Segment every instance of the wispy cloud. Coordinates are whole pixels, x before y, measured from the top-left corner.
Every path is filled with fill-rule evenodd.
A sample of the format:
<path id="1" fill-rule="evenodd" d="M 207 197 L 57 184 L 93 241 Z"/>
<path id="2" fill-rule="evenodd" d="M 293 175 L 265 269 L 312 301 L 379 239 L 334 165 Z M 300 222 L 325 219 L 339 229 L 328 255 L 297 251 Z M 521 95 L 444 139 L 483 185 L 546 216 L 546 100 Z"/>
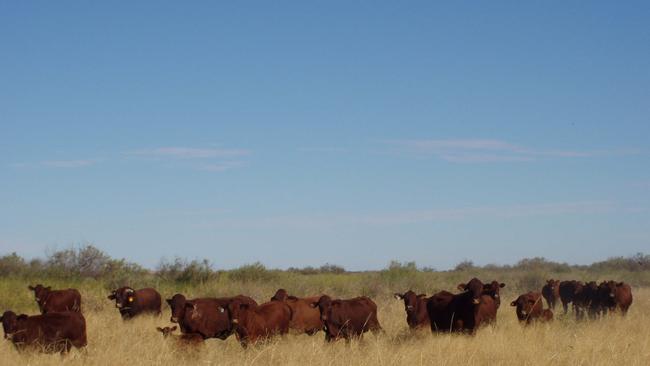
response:
<path id="1" fill-rule="evenodd" d="M 39 164 L 47 167 L 60 168 L 80 168 L 89 166 L 93 165 L 98 161 L 94 160 L 90 160 L 87 159 L 83 160 L 60 160 L 44 161 Z"/>
<path id="2" fill-rule="evenodd" d="M 158 147 L 125 152 L 124 155 L 129 157 L 170 163 L 171 166 L 175 166 L 210 172 L 221 172 L 242 166 L 246 163 L 240 160 L 251 154 L 251 151 L 246 149 L 220 148 L 171 147 Z"/>
<path id="3" fill-rule="evenodd" d="M 348 213 L 342 212 L 330 215 L 283 215 L 245 219 L 231 219 L 225 218 L 220 220 L 203 222 L 200 226 L 212 226 L 247 229 L 325 229 L 343 225 L 366 226 L 384 226 L 438 222 L 454 220 L 467 220 L 492 219 L 496 218 L 507 219 L 536 216 L 587 215 L 605 214 L 615 212 L 625 212 L 630 213 L 642 211 L 634 211 L 618 202 L 600 201 L 579 201 L 575 202 L 546 203 L 496 206 L 481 206 L 402 211 L 379 213 Z"/>
<path id="4" fill-rule="evenodd" d="M 243 149 L 232 149 L 210 148 L 199 148 L 177 147 L 159 147 L 161 148 L 145 149 L 128 152 L 127 155 L 145 156 L 166 158 L 187 159 L 204 159 L 242 156 L 249 155 L 251 151 Z"/>
<path id="5" fill-rule="evenodd" d="M 544 158 L 584 158 L 602 156 L 616 156 L 636 154 L 640 153 L 640 149 L 594 150 L 587 151 L 573 150 L 539 150 L 501 140 L 487 139 L 416 139 L 414 140 L 395 140 L 383 141 L 388 145 L 392 146 L 395 152 L 420 156 L 433 156 L 449 162 L 460 163 L 520 162 L 532 161 Z"/>
<path id="6" fill-rule="evenodd" d="M 243 162 L 237 161 L 225 161 L 227 162 L 210 163 L 197 165 L 199 170 L 216 172 L 220 172 L 232 169 L 243 165 Z"/>

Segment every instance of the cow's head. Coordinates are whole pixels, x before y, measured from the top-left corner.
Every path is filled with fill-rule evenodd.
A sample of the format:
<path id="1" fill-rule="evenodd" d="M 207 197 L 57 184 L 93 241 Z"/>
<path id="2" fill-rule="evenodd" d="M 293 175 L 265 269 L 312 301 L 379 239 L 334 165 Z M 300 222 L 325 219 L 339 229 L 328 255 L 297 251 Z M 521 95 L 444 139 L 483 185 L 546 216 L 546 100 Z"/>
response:
<path id="1" fill-rule="evenodd" d="M 480 301 L 484 286 L 482 282 L 476 278 L 472 278 L 468 283 L 464 284 L 460 283 L 457 287 L 460 291 L 467 292 L 471 294 L 473 304 L 478 305 Z"/>
<path id="2" fill-rule="evenodd" d="M 28 286 L 28 289 L 34 292 L 36 302 L 38 303 L 40 309 L 43 305 L 48 295 L 51 290 L 50 286 L 45 287 L 40 284 L 35 285 L 37 286 Z"/>
<path id="3" fill-rule="evenodd" d="M 231 326 L 233 329 L 238 327 L 243 318 L 245 317 L 250 309 L 250 304 L 245 303 L 238 299 L 233 299 L 226 307 L 220 306 L 217 309 L 218 312 L 223 313 L 227 313 Z"/>
<path id="4" fill-rule="evenodd" d="M 0 321 L 2 324 L 5 339 L 11 339 L 14 333 L 16 333 L 19 329 L 19 323 L 27 319 L 29 317 L 24 314 L 18 315 L 11 311 L 5 311 L 1 317 L 0 316 Z"/>
<path id="5" fill-rule="evenodd" d="M 110 300 L 115 300 L 115 306 L 119 309 L 129 309 L 133 306 L 136 301 L 136 293 L 134 289 L 130 287 L 122 287 L 113 291 L 107 298 Z"/>
<path id="6" fill-rule="evenodd" d="M 410 290 L 403 294 L 397 293 L 394 294 L 394 297 L 399 300 L 404 300 L 405 310 L 408 314 L 417 312 L 419 306 L 422 299 L 426 297 L 426 294 L 421 294 L 417 295 L 416 293 Z"/>
<path id="7" fill-rule="evenodd" d="M 333 308 L 337 307 L 341 303 L 337 300 L 332 300 L 330 296 L 324 295 L 319 298 L 319 300 L 309 305 L 314 308 L 318 308 L 320 312 L 320 317 L 323 324 L 323 329 L 325 333 L 327 341 L 332 341 L 337 339 L 339 335 L 340 331 L 339 326 L 340 328 L 341 324 L 337 324 L 333 321 L 332 316 Z"/>
<path id="8" fill-rule="evenodd" d="M 284 289 L 280 288 L 282 289 L 278 289 L 275 294 L 271 299 L 271 301 L 284 301 L 288 299 L 289 297 L 288 292 Z"/>
<path id="9" fill-rule="evenodd" d="M 163 328 L 159 327 L 156 327 L 157 331 L 161 332 L 164 338 L 166 338 L 172 334 L 177 328 L 177 326 L 175 325 L 171 327 L 168 326 Z"/>
<path id="10" fill-rule="evenodd" d="M 483 293 L 488 295 L 492 297 L 494 299 L 497 309 L 500 305 L 500 289 L 506 287 L 505 283 L 501 283 L 497 281 L 493 281 L 487 284 L 484 284 L 483 291 Z"/>
<path id="11" fill-rule="evenodd" d="M 546 281 L 546 285 L 550 290 L 555 291 L 559 286 L 560 281 L 558 280 L 550 279 Z"/>
<path id="12" fill-rule="evenodd" d="M 184 318 L 187 308 L 190 308 L 194 307 L 194 304 L 188 301 L 185 296 L 179 293 L 174 295 L 170 299 L 166 299 L 171 311 L 171 316 L 170 321 L 173 323 L 177 323 Z"/>
<path id="13" fill-rule="evenodd" d="M 528 319 L 530 315 L 536 307 L 541 307 L 541 296 L 537 293 L 530 292 L 520 296 L 509 305 L 516 307 L 516 315 L 520 321 L 524 321 Z"/>
<path id="14" fill-rule="evenodd" d="M 615 281 L 603 281 L 599 286 L 598 290 L 600 299 L 610 305 L 614 304 L 618 285 Z"/>

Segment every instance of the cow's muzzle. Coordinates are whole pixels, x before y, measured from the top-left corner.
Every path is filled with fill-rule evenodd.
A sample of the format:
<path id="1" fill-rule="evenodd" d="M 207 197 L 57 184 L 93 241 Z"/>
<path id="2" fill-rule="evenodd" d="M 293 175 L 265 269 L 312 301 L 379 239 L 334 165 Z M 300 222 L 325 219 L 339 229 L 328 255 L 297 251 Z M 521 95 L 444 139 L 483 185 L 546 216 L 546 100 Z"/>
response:
<path id="1" fill-rule="evenodd" d="M 480 300 L 475 298 L 473 300 L 473 304 L 478 305 L 480 302 Z"/>

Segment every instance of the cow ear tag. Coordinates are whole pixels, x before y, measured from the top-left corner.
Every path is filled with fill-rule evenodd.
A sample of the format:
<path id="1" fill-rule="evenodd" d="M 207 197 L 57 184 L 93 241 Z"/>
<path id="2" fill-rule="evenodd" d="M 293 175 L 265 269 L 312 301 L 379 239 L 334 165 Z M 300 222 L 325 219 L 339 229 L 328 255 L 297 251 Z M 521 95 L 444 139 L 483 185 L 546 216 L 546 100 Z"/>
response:
<path id="1" fill-rule="evenodd" d="M 134 298 L 132 297 L 128 297 L 128 302 L 133 302 L 134 300 Z"/>

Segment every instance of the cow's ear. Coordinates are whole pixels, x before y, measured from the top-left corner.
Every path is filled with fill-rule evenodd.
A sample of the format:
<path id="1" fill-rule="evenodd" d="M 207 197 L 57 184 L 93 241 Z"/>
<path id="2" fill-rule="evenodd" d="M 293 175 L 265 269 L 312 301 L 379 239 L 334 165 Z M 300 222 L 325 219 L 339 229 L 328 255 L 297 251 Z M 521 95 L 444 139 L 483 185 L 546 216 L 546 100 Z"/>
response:
<path id="1" fill-rule="evenodd" d="M 116 294 L 115 293 L 113 293 L 111 294 L 107 297 L 109 300 L 114 300 L 116 298 Z"/>
<path id="2" fill-rule="evenodd" d="M 28 319 L 28 315 L 24 314 L 20 314 L 19 316 L 18 314 L 17 320 L 24 320 Z"/>
<path id="3" fill-rule="evenodd" d="M 166 301 L 170 307 L 172 304 L 172 299 L 166 299 Z"/>
<path id="4" fill-rule="evenodd" d="M 509 304 L 512 306 L 516 306 L 516 301 L 513 301 Z"/>
<path id="5" fill-rule="evenodd" d="M 33 291 L 34 289 L 35 291 L 35 286 L 34 288 L 31 284 L 30 286 L 29 284 L 28 289 Z"/>
<path id="6" fill-rule="evenodd" d="M 46 287 L 44 289 L 48 291 L 49 291 L 51 290 L 51 286 Z"/>
<path id="7" fill-rule="evenodd" d="M 616 284 L 618 285 L 616 286 L 620 286 L 619 287 L 624 285 L 624 282 L 620 282 Z"/>
<path id="8" fill-rule="evenodd" d="M 466 284 L 462 283 L 458 285 L 457 288 L 457 289 L 461 291 L 465 291 L 467 289 Z"/>
<path id="9" fill-rule="evenodd" d="M 160 327 L 156 327 L 156 330 L 160 332 L 164 332 L 164 329 Z"/>
<path id="10" fill-rule="evenodd" d="M 177 328 L 177 326 L 175 325 L 169 329 L 172 331 L 175 331 Z"/>
<path id="11" fill-rule="evenodd" d="M 395 299 L 399 300 L 403 299 L 403 295 L 398 293 L 395 293 L 394 295 Z"/>
<path id="12" fill-rule="evenodd" d="M 318 307 L 318 302 L 313 302 L 308 305 L 312 308 L 314 308 Z"/>
<path id="13" fill-rule="evenodd" d="M 501 288 L 503 288 L 507 285 L 504 283 L 500 283 L 499 286 Z"/>

